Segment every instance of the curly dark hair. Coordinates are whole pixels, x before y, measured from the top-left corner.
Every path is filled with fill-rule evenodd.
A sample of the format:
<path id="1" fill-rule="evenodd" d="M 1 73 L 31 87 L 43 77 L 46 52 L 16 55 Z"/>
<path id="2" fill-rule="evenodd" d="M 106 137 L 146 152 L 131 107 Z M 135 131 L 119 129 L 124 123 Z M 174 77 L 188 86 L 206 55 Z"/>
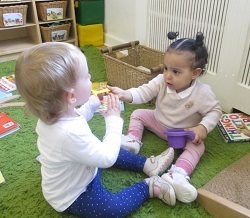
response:
<path id="1" fill-rule="evenodd" d="M 208 54 L 207 49 L 204 45 L 204 37 L 203 33 L 199 32 L 196 35 L 196 39 L 188 38 L 182 38 L 178 39 L 172 43 L 171 44 L 167 50 L 167 52 L 174 51 L 187 51 L 193 54 L 194 54 L 194 63 L 192 67 L 195 69 L 196 68 L 200 68 L 202 69 L 201 76 L 205 71 L 205 67 L 208 61 Z M 169 32 L 168 34 L 168 38 L 171 40 L 176 39 L 179 34 L 178 32 Z"/>

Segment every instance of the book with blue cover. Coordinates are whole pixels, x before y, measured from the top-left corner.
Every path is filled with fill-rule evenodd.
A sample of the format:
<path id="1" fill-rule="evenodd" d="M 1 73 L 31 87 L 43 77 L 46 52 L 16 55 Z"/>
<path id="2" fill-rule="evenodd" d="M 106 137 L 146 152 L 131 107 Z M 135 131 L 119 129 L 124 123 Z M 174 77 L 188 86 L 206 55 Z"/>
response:
<path id="1" fill-rule="evenodd" d="M 2 100 L 11 96 L 12 96 L 12 93 L 7 92 L 2 90 L 0 90 L 0 100 Z"/>

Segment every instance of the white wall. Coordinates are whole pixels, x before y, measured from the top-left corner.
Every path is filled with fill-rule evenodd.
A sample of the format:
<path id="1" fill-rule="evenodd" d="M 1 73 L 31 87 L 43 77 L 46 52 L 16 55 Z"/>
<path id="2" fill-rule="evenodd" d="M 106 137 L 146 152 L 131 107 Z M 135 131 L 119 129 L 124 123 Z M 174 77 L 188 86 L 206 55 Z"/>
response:
<path id="1" fill-rule="evenodd" d="M 145 41 L 146 23 L 146 13 L 145 15 L 146 10 L 141 10 L 142 7 L 146 7 L 146 1 L 142 0 L 105 0 L 105 24 L 104 29 L 105 45 L 112 46 L 132 41 L 136 40 L 140 40 L 141 44 Z"/>

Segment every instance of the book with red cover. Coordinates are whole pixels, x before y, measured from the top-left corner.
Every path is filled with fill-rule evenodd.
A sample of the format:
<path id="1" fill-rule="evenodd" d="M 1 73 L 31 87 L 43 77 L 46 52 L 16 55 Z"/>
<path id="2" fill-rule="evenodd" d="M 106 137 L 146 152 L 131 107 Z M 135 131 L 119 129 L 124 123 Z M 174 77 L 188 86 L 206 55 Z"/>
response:
<path id="1" fill-rule="evenodd" d="M 20 129 L 20 125 L 12 118 L 10 116 L 3 112 L 0 112 L 0 138 L 1 138 L 10 134 Z"/>
<path id="2" fill-rule="evenodd" d="M 220 119 L 217 125 L 218 128 L 223 138 L 227 143 L 240 142 L 246 142 L 250 141 L 250 117 L 247 115 L 243 113 L 231 113 L 229 114 L 223 114 Z"/>

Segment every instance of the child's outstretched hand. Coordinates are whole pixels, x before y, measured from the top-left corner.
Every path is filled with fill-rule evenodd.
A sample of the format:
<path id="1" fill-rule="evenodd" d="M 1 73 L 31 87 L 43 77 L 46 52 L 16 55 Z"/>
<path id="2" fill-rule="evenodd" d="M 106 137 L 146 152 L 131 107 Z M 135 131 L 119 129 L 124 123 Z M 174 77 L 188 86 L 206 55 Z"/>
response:
<path id="1" fill-rule="evenodd" d="M 110 92 L 107 96 L 107 110 L 105 111 L 100 111 L 101 114 L 105 117 L 112 115 L 117 116 L 121 117 L 120 116 L 121 112 L 121 108 L 120 103 L 118 96 L 111 93 Z"/>
<path id="2" fill-rule="evenodd" d="M 133 98 L 130 92 L 117 87 L 112 87 L 107 85 L 107 87 L 110 91 L 112 93 L 118 96 L 121 101 L 122 99 L 122 101 L 131 103 L 133 99 Z"/>

